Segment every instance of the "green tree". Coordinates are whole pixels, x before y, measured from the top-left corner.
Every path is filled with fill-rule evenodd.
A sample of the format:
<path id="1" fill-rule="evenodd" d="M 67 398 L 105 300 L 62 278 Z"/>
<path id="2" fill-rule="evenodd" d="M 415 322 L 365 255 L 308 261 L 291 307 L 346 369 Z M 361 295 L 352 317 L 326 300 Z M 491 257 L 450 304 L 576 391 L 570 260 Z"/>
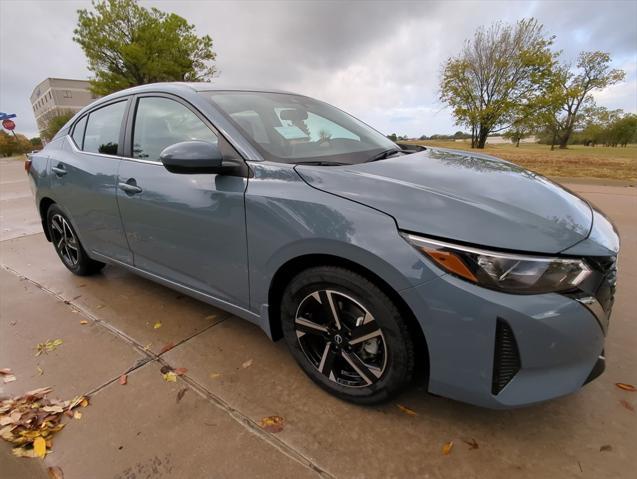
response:
<path id="1" fill-rule="evenodd" d="M 28 139 L 23 134 L 10 134 L 0 129 L 0 156 L 7 157 L 25 153 L 33 149 Z"/>
<path id="2" fill-rule="evenodd" d="M 200 37 L 196 35 L 194 26 L 178 15 L 165 13 L 155 8 L 147 9 L 139 5 L 137 0 L 99 0 L 92 3 L 94 11 L 84 9 L 78 10 L 78 22 L 72 39 L 81 46 L 87 58 L 89 70 L 95 74 L 91 82 L 91 90 L 97 95 L 104 95 L 136 85 L 166 81 L 205 81 L 211 79 L 216 71 L 214 66 L 215 54 L 211 37 L 207 35 Z"/>
<path id="3" fill-rule="evenodd" d="M 46 128 L 41 132 L 41 136 L 47 141 L 50 141 L 57 133 L 73 116 L 73 112 L 69 111 L 65 111 L 58 114 L 47 121 Z"/>
<path id="4" fill-rule="evenodd" d="M 581 122 L 580 114 L 583 109 L 594 106 L 593 98 L 591 94 L 594 90 L 599 90 L 623 80 L 625 76 L 625 71 L 610 68 L 611 59 L 608 53 L 597 51 L 580 53 L 576 67 L 577 71 L 573 71 L 569 65 L 564 65 L 556 69 L 554 77 L 559 85 L 559 91 L 554 97 L 554 105 L 552 117 L 549 122 L 555 138 L 561 149 L 567 148 L 571 135 Z"/>
<path id="5" fill-rule="evenodd" d="M 509 128 L 515 120 L 520 121 L 522 115 L 531 113 L 550 85 L 556 54 L 550 50 L 554 37 L 546 37 L 542 26 L 534 19 L 524 19 L 511 26 L 498 22 L 487 28 L 481 27 L 476 31 L 472 40 L 467 40 L 462 51 L 458 56 L 448 59 L 443 69 L 440 87 L 440 99 L 451 107 L 457 123 L 472 129 L 472 147 L 484 148 L 488 135 Z"/>

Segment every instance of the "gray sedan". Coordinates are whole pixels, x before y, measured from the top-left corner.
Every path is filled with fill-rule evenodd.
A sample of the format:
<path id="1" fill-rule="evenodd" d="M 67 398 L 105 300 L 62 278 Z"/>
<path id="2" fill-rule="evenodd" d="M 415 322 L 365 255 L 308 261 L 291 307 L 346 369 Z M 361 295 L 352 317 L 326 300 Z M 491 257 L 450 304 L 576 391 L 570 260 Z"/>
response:
<path id="1" fill-rule="evenodd" d="M 431 393 L 487 407 L 502 408 L 525 405 L 572 393 L 604 370 L 604 342 L 613 300 L 619 239 L 610 221 L 590 204 L 547 179 L 507 162 L 486 155 L 395 144 L 378 132 L 333 106 L 301 95 L 272 91 L 223 89 L 212 84 L 148 84 L 102 98 L 76 114 L 44 149 L 30 156 L 26 165 L 46 236 L 69 271 L 82 276 L 97 273 L 107 264 L 124 268 L 226 310 L 259 326 L 273 340 L 283 338 L 300 367 L 321 387 L 343 399 L 365 405 L 386 400 L 417 378 Z"/>

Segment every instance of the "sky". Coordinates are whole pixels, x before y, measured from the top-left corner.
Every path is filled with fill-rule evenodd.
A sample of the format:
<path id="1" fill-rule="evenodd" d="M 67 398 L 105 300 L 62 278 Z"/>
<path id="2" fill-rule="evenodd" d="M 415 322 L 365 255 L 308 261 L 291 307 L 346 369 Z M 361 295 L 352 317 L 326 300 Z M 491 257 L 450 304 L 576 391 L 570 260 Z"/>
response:
<path id="1" fill-rule="evenodd" d="M 513 22 L 526 17 L 535 17 L 543 24 L 547 33 L 556 36 L 554 46 L 564 62 L 574 62 L 580 51 L 601 50 L 611 53 L 614 67 L 627 71 L 625 81 L 595 93 L 597 104 L 637 114 L 637 0 L 617 1 L 542 0 L 538 1 L 466 1 L 462 0 L 406 2 L 398 1 L 301 1 L 291 2 L 249 1 L 141 1 L 144 6 L 179 14 L 195 25 L 198 35 L 208 34 L 213 38 L 220 78 L 224 83 L 274 88 L 297 92 L 326 101 L 347 111 L 386 134 L 395 133 L 412 137 L 457 131 L 452 114 L 438 99 L 438 87 L 442 66 L 446 59 L 459 53 L 465 40 L 471 37 L 477 27 L 498 21 Z M 30 137 L 38 134 L 29 98 L 35 86 L 47 77 L 87 79 L 90 75 L 82 49 L 71 40 L 79 8 L 90 8 L 90 1 L 26 0 L 0 0 L 0 111 L 16 113 L 16 130 Z"/>

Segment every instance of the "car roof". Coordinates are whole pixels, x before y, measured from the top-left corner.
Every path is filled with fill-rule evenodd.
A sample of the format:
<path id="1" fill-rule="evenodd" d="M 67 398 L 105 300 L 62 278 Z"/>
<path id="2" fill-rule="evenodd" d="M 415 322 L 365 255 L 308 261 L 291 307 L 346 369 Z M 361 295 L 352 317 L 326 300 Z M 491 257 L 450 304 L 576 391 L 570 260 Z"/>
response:
<path id="1" fill-rule="evenodd" d="M 101 100 L 113 99 L 119 97 L 138 93 L 151 92 L 155 92 L 178 93 L 179 91 L 186 92 L 243 91 L 270 93 L 275 93 L 296 94 L 298 93 L 271 88 L 239 86 L 216 81 L 214 82 L 164 82 L 152 83 L 133 87 L 116 92 L 100 99 Z"/>

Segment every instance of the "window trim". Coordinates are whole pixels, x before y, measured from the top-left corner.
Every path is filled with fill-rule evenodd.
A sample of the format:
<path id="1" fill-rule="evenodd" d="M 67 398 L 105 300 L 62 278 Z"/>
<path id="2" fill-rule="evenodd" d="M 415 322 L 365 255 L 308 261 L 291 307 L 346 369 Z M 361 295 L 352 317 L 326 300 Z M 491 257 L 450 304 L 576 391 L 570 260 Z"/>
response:
<path id="1" fill-rule="evenodd" d="M 131 100 L 132 96 L 122 96 L 95 106 L 83 114 L 76 120 L 72 124 L 67 133 L 70 138 L 72 144 L 78 152 L 82 153 L 114 158 L 121 158 L 123 155 L 123 142 L 125 138 L 125 127 L 130 108 Z M 118 137 L 118 147 L 116 155 L 96 152 L 90 152 L 83 150 L 83 145 L 86 132 L 86 126 L 82 140 L 82 148 L 78 147 L 72 137 L 75 128 L 82 118 L 87 117 L 87 127 L 91 114 L 105 107 L 122 102 L 126 102 L 125 107 L 120 126 L 120 129 Z"/>
<path id="2" fill-rule="evenodd" d="M 86 127 L 88 124 L 88 119 L 89 115 L 88 113 L 83 115 L 76 121 L 75 121 L 71 128 L 69 129 L 69 133 L 68 135 L 79 151 L 83 151 L 83 146 L 84 138 L 86 131 Z M 82 135 L 82 143 L 81 145 L 77 145 L 73 136 L 77 127 L 77 126 L 85 117 L 86 119 L 86 123 L 84 127 L 84 131 Z"/>

